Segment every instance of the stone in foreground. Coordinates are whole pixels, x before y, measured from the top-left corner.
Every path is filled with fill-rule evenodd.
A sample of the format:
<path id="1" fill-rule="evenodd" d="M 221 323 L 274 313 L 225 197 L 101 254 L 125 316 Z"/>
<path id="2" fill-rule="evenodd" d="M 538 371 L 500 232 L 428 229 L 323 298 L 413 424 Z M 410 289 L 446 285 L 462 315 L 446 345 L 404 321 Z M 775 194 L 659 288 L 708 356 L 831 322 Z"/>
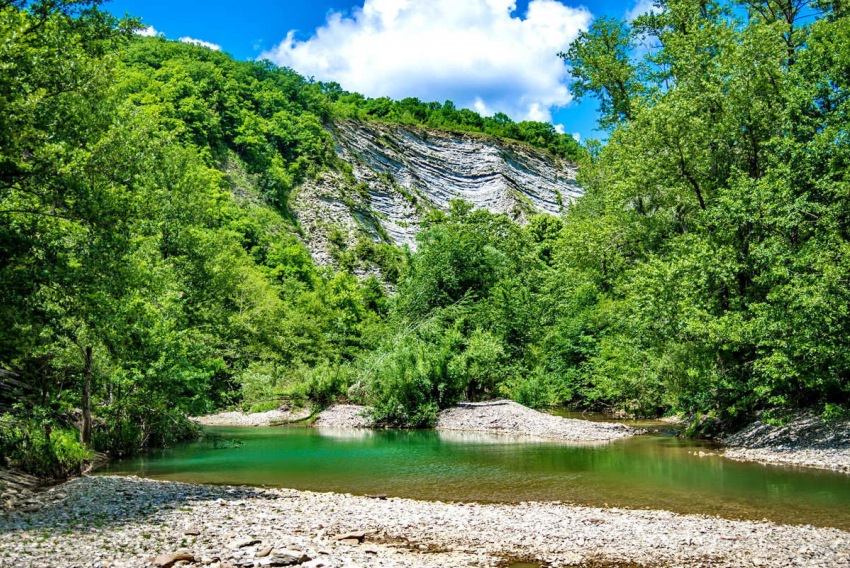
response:
<path id="1" fill-rule="evenodd" d="M 154 560 L 154 565 L 159 568 L 172 568 L 176 563 L 181 561 L 192 562 L 195 560 L 193 555 L 188 553 L 176 553 L 174 554 L 170 554 L 157 556 Z"/>

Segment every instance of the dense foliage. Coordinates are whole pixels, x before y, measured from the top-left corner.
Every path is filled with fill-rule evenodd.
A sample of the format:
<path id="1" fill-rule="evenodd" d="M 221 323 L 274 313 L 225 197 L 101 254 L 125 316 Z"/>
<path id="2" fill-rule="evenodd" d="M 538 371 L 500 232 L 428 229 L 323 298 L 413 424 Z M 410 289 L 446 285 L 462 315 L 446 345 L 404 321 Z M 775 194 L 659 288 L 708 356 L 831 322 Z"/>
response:
<path id="1" fill-rule="evenodd" d="M 549 151 L 554 155 L 577 161 L 585 151 L 571 135 L 557 132 L 552 124 L 533 121 L 515 122 L 502 112 L 487 118 L 469 109 L 457 109 L 453 102 L 423 102 L 416 98 L 406 98 L 398 102 L 385 97 L 370 99 L 358 93 L 348 93 L 335 83 L 320 84 L 323 92 L 331 104 L 334 114 L 360 120 L 379 120 L 387 122 L 431 127 L 450 131 L 473 132 L 520 141 Z"/>
<path id="2" fill-rule="evenodd" d="M 659 3 L 660 11 L 637 18 L 628 34 L 617 30 L 623 27 L 602 19 L 580 38 L 564 56 L 582 71 L 574 91 L 595 93 L 602 100 L 603 122 L 615 125 L 608 142 L 580 172 L 586 193 L 569 215 L 559 261 L 596 291 L 593 353 L 587 369 L 594 394 L 645 414 L 669 409 L 709 413 L 731 421 L 759 408 L 833 407 L 850 400 L 850 312 L 850 246 L 847 124 L 848 120 L 850 21 L 821 3 L 786 0 L 750 0 L 738 3 L 671 0 Z M 626 59 L 622 46 L 638 40 L 653 47 L 638 65 Z"/>
<path id="3" fill-rule="evenodd" d="M 572 66 L 574 95 L 599 98 L 602 126 L 611 130 L 605 147 L 593 146 L 579 173 L 586 193 L 570 210 L 563 223 L 538 219 L 522 230 L 484 213 L 452 214 L 446 223 L 421 234 L 421 245 L 400 288 L 394 315 L 400 330 L 367 370 L 379 418 L 417 424 L 433 421 L 434 410 L 460 398 L 503 393 L 531 405 L 568 403 L 648 415 L 676 412 L 699 418 L 702 431 L 732 427 L 758 410 L 816 409 L 831 417 L 845 413 L 850 395 L 850 189 L 847 134 L 850 85 L 850 21 L 832 3 L 797 0 L 751 0 L 735 3 L 706 0 L 664 0 L 631 24 L 601 18 L 561 55 Z M 634 59 L 639 45 L 645 55 Z"/>
<path id="4" fill-rule="evenodd" d="M 193 434 L 185 415 L 207 412 L 230 401 L 243 385 L 275 385 L 319 362 L 349 360 L 372 345 L 384 300 L 382 287 L 346 273 L 332 274 L 317 270 L 287 216 L 285 200 L 291 186 L 333 160 L 329 135 L 320 127 L 324 110 L 315 90 L 294 73 L 259 63 L 240 63 L 204 48 L 133 37 L 134 21 L 114 21 L 89 2 L 43 2 L 21 9 L 17 2 L 0 6 L 2 78 L 0 86 L 0 286 L 3 290 L 0 366 L 28 385 L 4 420 L 3 455 L 14 457 L 29 446 L 45 456 L 40 465 L 15 459 L 37 473 L 55 474 L 68 468 L 65 430 L 80 427 L 84 445 L 121 454 Z"/>
<path id="5" fill-rule="evenodd" d="M 546 124 L 513 122 L 503 115 L 488 118 L 445 104 L 369 99 L 262 62 L 240 62 L 207 48 L 132 35 L 139 22 L 110 18 L 91 1 L 0 2 L 0 312 L 0 375 L 27 386 L 0 418 L 0 454 L 32 472 L 58 476 L 78 469 L 91 449 L 123 454 L 195 434 L 185 417 L 240 402 L 261 411 L 285 399 L 322 406 L 344 398 L 372 405 L 377 420 L 418 427 L 433 423 L 438 410 L 459 400 L 506 396 L 535 407 L 566 403 L 650 415 L 671 412 L 717 417 L 727 427 L 756 410 L 813 407 L 838 416 L 850 400 L 850 189 L 847 135 L 850 83 L 850 22 L 836 5 L 799 0 L 660 0 L 655 11 L 630 24 L 601 18 L 561 55 L 573 68 L 575 96 L 598 96 L 609 141 L 584 149 Z M 337 258 L 338 273 L 315 267 L 288 207 L 291 190 L 324 170 L 352 175 L 336 156 L 325 124 L 337 117 L 398 122 L 508 137 L 581 161 L 580 180 L 586 192 L 563 219 L 535 216 L 525 226 L 457 201 L 446 215 L 435 211 L 413 255 L 365 239 Z M 381 283 L 350 274 L 360 260 L 383 266 L 397 293 L 388 298 Z"/>

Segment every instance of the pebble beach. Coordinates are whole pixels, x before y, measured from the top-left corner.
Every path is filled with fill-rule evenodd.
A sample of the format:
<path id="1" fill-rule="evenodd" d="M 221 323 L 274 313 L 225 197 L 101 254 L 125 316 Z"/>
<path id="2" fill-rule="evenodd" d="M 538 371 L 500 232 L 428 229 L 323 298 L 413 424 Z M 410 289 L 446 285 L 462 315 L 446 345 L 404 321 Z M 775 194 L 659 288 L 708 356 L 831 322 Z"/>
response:
<path id="1" fill-rule="evenodd" d="M 850 566 L 850 533 L 835 529 L 730 520 L 701 515 L 680 515 L 663 511 L 590 508 L 557 503 L 482 504 L 433 502 L 280 489 L 208 486 L 146 480 L 130 477 L 88 477 L 75 480 L 36 495 L 31 512 L 13 511 L 0 515 L 0 566 L 12 568 L 144 568 L 180 566 L 236 567 L 301 566 L 307 568 L 400 567 L 506 567 L 519 560 L 539 566 L 644 567 L 790 567 L 835 568 Z"/>

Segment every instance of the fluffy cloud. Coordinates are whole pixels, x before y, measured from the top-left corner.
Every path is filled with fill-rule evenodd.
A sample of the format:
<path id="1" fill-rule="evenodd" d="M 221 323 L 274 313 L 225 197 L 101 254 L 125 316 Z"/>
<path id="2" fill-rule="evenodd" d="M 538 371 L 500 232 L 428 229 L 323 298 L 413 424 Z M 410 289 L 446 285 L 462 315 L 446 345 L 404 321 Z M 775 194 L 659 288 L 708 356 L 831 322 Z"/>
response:
<path id="1" fill-rule="evenodd" d="M 291 30 L 283 42 L 260 56 L 319 80 L 339 82 L 344 88 L 370 96 L 415 97 L 428 101 L 452 99 L 459 106 L 474 109 L 485 114 L 503 111 L 515 119 L 551 120 L 551 109 L 566 105 L 571 99 L 567 86 L 568 71 L 556 54 L 565 48 L 593 18 L 587 9 L 569 7 L 556 0 L 531 0 L 525 17 L 512 14 L 516 7 L 515 0 L 365 0 L 363 7 L 353 11 L 350 16 L 333 12 L 309 40 L 298 41 Z"/>
<path id="2" fill-rule="evenodd" d="M 634 6 L 625 12 L 625 17 L 627 21 L 631 22 L 641 15 L 652 12 L 652 11 L 659 12 L 659 9 L 654 7 L 655 0 L 637 0 Z"/>
<path id="3" fill-rule="evenodd" d="M 179 38 L 179 42 L 188 43 L 204 47 L 216 51 L 220 51 L 221 47 L 220 45 L 186 36 Z"/>
<path id="4" fill-rule="evenodd" d="M 147 26 L 147 27 L 134 30 L 135 34 L 145 37 L 154 37 L 162 34 L 156 30 L 153 26 Z"/>

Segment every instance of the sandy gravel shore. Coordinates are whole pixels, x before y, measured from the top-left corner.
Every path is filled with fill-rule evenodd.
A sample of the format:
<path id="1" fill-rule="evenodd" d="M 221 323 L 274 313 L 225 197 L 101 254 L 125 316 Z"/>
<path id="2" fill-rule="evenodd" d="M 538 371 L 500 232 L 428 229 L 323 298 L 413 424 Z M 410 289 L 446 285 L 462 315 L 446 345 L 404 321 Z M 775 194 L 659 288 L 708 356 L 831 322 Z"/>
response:
<path id="1" fill-rule="evenodd" d="M 850 474 L 850 421 L 842 421 L 826 423 L 818 416 L 801 413 L 785 425 L 777 426 L 758 421 L 723 441 L 730 447 L 723 453 L 727 457 L 740 460 L 748 460 L 774 464 L 806 466 L 833 470 Z"/>
<path id="2" fill-rule="evenodd" d="M 369 408 L 360 405 L 344 404 L 337 404 L 327 408 L 318 414 L 316 419 L 313 424 L 314 427 L 343 428 L 372 428 L 372 423 L 368 415 Z"/>
<path id="3" fill-rule="evenodd" d="M 170 566 L 183 557 L 183 565 L 209 567 L 296 565 L 308 568 L 327 568 L 508 566 L 507 559 L 525 559 L 553 567 L 567 566 L 764 567 L 811 567 L 834 568 L 850 566 L 850 534 L 836 529 L 785 526 L 764 522 L 743 522 L 696 515 L 679 515 L 662 511 L 605 509 L 569 506 L 557 503 L 530 503 L 497 505 L 427 502 L 393 498 L 383 499 L 277 489 L 216 487 L 113 477 L 80 478 L 40 495 L 41 511 L 0 515 L 0 566 L 19 568 L 69 568 Z"/>
<path id="4" fill-rule="evenodd" d="M 487 403 L 467 403 L 439 412 L 437 430 L 471 431 L 529 436 L 551 439 L 584 442 L 608 441 L 645 433 L 645 431 L 621 424 L 570 419 L 539 412 L 512 401 L 499 401 Z"/>
<path id="5" fill-rule="evenodd" d="M 197 424 L 212 426 L 251 426 L 255 427 L 270 426 L 280 423 L 291 422 L 306 419 L 312 414 L 307 406 L 299 409 L 293 408 L 284 408 L 263 412 L 249 414 L 237 411 L 225 412 L 193 418 Z"/>
<path id="6" fill-rule="evenodd" d="M 439 413 L 436 429 L 441 430 L 481 432 L 533 437 L 578 442 L 602 442 L 645 433 L 644 430 L 633 428 L 625 425 L 569 419 L 539 412 L 511 401 L 496 401 L 484 403 L 463 403 L 453 408 L 443 410 Z M 335 428 L 370 428 L 371 424 L 368 417 L 368 408 L 355 405 L 333 405 L 319 414 L 313 426 Z"/>

